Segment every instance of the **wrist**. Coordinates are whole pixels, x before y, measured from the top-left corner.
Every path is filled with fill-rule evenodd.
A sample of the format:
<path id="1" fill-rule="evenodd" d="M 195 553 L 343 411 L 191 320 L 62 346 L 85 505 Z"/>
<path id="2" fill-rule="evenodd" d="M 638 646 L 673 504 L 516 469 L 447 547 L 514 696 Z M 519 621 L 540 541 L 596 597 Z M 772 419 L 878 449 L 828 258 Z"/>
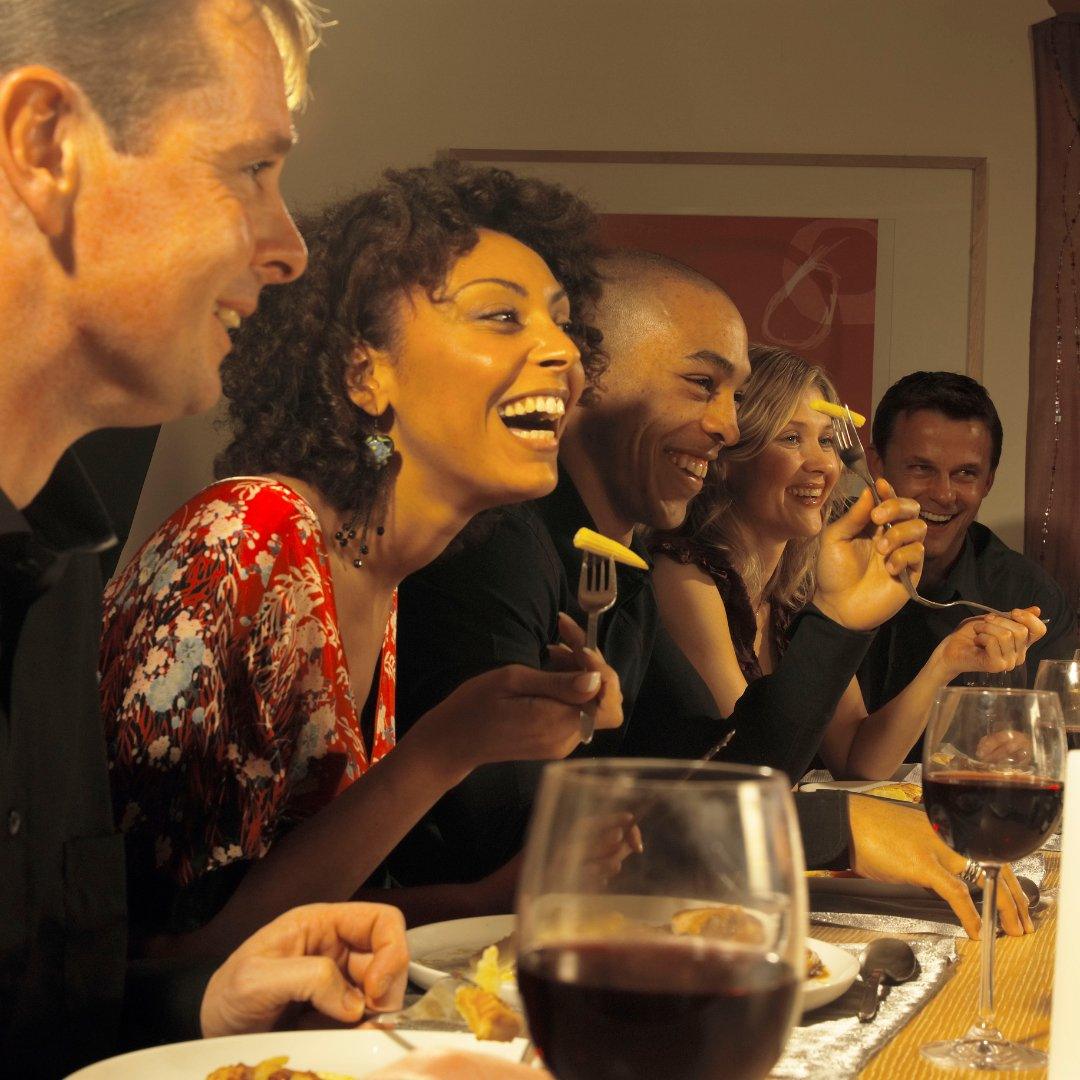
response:
<path id="1" fill-rule="evenodd" d="M 390 758 L 398 757 L 400 764 L 407 764 L 416 774 L 416 779 L 428 791 L 444 793 L 462 782 L 476 764 L 463 758 L 459 741 L 448 737 L 445 722 L 433 710 L 423 715 L 395 749 Z"/>
<path id="2" fill-rule="evenodd" d="M 965 668 L 949 661 L 947 654 L 947 648 L 948 638 L 935 647 L 923 670 L 926 676 L 937 689 L 946 686 L 961 674 Z"/>

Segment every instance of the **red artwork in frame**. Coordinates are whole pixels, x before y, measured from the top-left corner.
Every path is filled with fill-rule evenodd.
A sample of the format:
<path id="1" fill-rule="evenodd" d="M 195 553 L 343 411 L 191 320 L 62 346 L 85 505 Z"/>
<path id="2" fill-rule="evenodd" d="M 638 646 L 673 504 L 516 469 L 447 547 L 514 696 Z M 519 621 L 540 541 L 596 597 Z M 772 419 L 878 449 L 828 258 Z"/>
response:
<path id="1" fill-rule="evenodd" d="M 605 214 L 601 216 L 601 238 L 611 246 L 653 251 L 678 259 L 724 287 L 742 313 L 752 342 L 784 346 L 825 368 L 833 379 L 842 399 L 858 411 L 869 416 L 872 395 L 877 239 L 876 219 L 830 219 L 659 214 Z"/>

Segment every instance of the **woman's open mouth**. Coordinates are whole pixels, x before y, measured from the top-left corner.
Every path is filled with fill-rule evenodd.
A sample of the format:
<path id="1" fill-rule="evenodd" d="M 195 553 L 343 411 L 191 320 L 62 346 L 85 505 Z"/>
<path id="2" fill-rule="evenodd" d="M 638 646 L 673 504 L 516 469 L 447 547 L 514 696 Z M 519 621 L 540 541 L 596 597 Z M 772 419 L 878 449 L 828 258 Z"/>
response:
<path id="1" fill-rule="evenodd" d="M 785 490 L 799 503 L 810 508 L 817 508 L 822 505 L 825 495 L 825 490 L 823 486 L 805 486 L 801 487 L 790 487 Z"/>
<path id="2" fill-rule="evenodd" d="M 566 413 L 565 400 L 560 396 L 545 394 L 524 396 L 498 405 L 498 415 L 510 433 L 519 439 L 537 448 L 557 446 L 561 425 Z"/>

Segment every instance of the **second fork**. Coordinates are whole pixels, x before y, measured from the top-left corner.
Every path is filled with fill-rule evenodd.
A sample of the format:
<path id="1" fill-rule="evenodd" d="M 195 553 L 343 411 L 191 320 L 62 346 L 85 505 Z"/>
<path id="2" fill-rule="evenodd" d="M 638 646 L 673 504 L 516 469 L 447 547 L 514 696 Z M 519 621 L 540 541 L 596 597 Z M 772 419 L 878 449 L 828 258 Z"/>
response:
<path id="1" fill-rule="evenodd" d="M 585 552 L 582 561 L 577 597 L 579 605 L 587 616 L 586 647 L 595 650 L 598 644 L 599 616 L 611 608 L 615 601 L 617 593 L 617 579 L 614 559 Z M 585 705 L 580 712 L 580 734 L 582 743 L 588 745 L 593 739 L 597 702 L 593 700 Z"/>

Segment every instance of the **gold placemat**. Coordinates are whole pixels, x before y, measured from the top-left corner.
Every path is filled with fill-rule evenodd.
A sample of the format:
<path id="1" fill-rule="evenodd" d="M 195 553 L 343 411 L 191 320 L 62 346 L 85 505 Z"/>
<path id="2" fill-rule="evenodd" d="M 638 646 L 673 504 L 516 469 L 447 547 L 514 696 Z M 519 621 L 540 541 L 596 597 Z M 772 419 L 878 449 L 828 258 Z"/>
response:
<path id="1" fill-rule="evenodd" d="M 1019 938 L 1000 937 L 997 942 L 995 968 L 997 1025 L 1009 1039 L 1044 1050 L 1048 1049 L 1057 910 L 1053 904 L 1034 934 Z M 979 943 L 957 938 L 957 950 L 961 960 L 954 975 L 936 996 L 859 1074 L 859 1080 L 940 1080 L 947 1074 L 923 1059 L 918 1050 L 925 1043 L 961 1036 L 976 1018 L 979 986 Z M 838 944 L 869 940 L 865 930 L 814 925 L 813 936 Z M 1057 887 L 1059 855 L 1048 853 L 1044 892 Z M 964 1077 L 1001 1077 L 998 1073 L 964 1071 Z M 1045 1069 L 1012 1074 L 1032 1078 L 1045 1075 Z"/>

